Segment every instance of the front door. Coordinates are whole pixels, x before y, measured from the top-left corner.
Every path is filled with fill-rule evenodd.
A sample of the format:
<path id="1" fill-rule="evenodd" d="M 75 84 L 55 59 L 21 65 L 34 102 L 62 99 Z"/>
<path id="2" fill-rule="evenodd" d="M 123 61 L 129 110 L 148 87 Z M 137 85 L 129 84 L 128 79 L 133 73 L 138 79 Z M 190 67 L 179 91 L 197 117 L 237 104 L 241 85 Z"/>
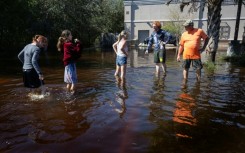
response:
<path id="1" fill-rule="evenodd" d="M 138 42 L 140 43 L 144 43 L 145 38 L 149 37 L 149 30 L 139 30 L 138 33 Z"/>

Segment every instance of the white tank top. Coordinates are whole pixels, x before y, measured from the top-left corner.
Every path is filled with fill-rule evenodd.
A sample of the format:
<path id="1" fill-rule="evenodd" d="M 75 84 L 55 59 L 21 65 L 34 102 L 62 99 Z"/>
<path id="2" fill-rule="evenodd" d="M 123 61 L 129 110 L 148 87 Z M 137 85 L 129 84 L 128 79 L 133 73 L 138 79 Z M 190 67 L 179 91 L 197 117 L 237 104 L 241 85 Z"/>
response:
<path id="1" fill-rule="evenodd" d="M 119 56 L 126 57 L 126 55 L 121 51 L 123 50 L 121 50 L 123 46 L 122 47 L 123 44 L 121 40 L 117 45 L 117 55 Z M 126 43 L 124 50 L 126 51 L 124 52 L 128 52 L 128 47 Z"/>

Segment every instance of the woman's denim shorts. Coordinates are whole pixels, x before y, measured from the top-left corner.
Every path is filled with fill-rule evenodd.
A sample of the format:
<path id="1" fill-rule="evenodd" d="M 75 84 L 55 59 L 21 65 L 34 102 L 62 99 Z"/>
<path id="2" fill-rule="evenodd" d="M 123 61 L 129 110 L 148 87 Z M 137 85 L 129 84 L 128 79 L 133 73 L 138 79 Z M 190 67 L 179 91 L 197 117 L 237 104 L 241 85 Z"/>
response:
<path id="1" fill-rule="evenodd" d="M 116 65 L 121 66 L 127 64 L 127 57 L 121 56 L 117 56 L 116 63 Z"/>

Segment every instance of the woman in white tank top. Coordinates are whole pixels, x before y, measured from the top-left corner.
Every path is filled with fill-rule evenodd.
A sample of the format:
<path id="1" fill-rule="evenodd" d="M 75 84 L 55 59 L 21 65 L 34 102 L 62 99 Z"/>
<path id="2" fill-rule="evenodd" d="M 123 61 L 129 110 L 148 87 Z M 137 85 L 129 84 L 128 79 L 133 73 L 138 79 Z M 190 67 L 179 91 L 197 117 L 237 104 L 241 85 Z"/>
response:
<path id="1" fill-rule="evenodd" d="M 119 34 L 118 39 L 118 41 L 113 44 L 113 48 L 116 54 L 117 54 L 116 65 L 116 71 L 114 75 L 117 76 L 119 76 L 119 72 L 120 74 L 121 79 L 125 78 L 126 72 L 127 60 L 128 54 L 127 37 L 128 35 L 126 31 L 124 30 Z"/>

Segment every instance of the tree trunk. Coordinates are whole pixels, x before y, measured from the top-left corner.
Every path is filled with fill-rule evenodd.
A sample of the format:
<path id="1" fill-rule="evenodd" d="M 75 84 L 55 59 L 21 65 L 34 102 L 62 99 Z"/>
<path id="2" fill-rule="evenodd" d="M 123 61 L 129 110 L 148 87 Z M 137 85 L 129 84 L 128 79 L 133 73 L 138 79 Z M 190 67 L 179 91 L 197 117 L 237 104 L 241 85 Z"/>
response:
<path id="1" fill-rule="evenodd" d="M 240 19 L 241 12 L 242 0 L 239 0 L 238 3 L 238 7 L 236 20 L 235 31 L 234 37 L 234 41 L 237 41 L 239 29 Z"/>
<path id="2" fill-rule="evenodd" d="M 241 12 L 242 0 L 239 0 L 238 3 L 237 15 L 236 20 L 235 31 L 234 36 L 234 40 L 232 40 L 229 44 L 229 46 L 227 50 L 227 56 L 233 56 L 240 55 L 241 51 L 242 52 L 241 48 L 242 50 L 242 47 L 239 41 L 237 40 L 238 36 L 239 29 L 240 19 Z"/>
<path id="3" fill-rule="evenodd" d="M 209 60 L 213 62 L 215 62 L 215 56 L 218 48 L 219 38 L 220 22 L 221 22 L 220 17 L 221 19 L 221 5 L 223 1 L 224 0 L 208 0 L 208 19 L 207 23 L 208 27 L 207 29 L 207 33 L 210 39 L 210 41 L 214 41 L 213 42 L 212 48 L 209 55 Z"/>

